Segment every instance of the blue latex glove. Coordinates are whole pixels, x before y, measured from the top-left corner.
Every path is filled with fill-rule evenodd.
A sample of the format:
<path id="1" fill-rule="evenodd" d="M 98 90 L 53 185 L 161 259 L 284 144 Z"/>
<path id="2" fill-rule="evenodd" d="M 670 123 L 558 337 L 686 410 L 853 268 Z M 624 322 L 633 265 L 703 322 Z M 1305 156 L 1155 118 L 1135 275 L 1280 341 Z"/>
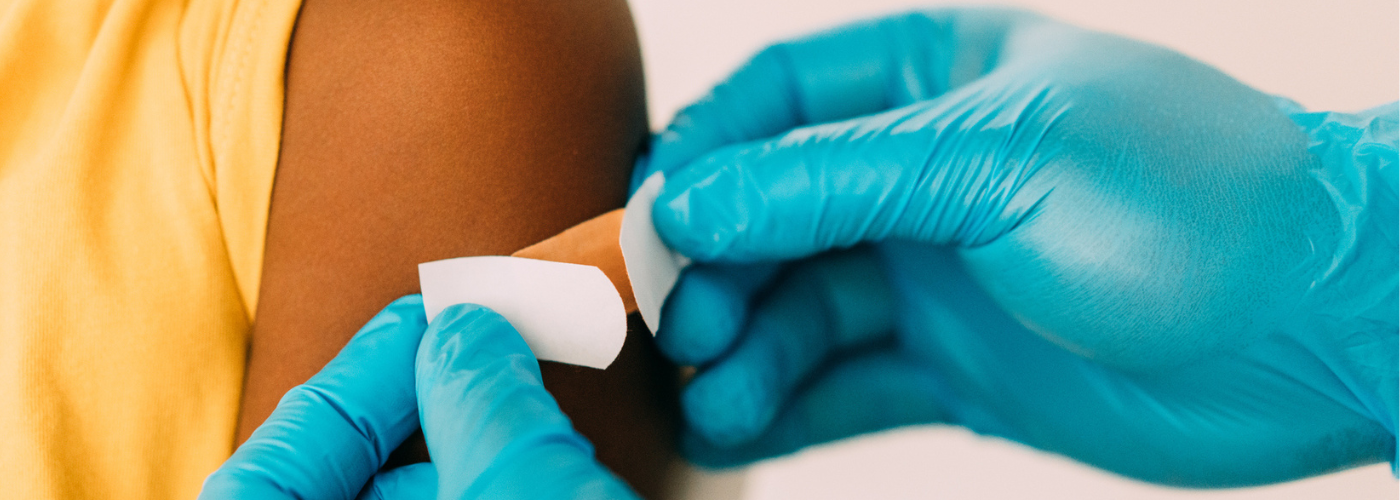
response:
<path id="1" fill-rule="evenodd" d="M 1134 478 L 1188 486 L 1252 485 L 1296 478 L 1395 458 L 1397 410 L 1397 108 L 1394 103 L 1357 114 L 1307 113 L 1175 52 L 1016 11 L 974 9 L 924 12 L 861 23 L 769 48 L 678 117 L 654 142 L 651 160 L 635 177 L 663 169 L 669 178 L 652 212 L 660 235 L 675 249 L 697 260 L 668 300 L 657 341 L 673 360 L 701 368 L 683 394 L 686 454 L 698 463 L 724 466 L 787 453 L 804 446 L 901 425 L 942 422 L 1024 443 Z"/>
<path id="2" fill-rule="evenodd" d="M 320 499 L 543 498 L 636 498 L 629 488 L 594 459 L 591 445 L 575 431 L 542 385 L 537 361 L 521 337 L 503 317 L 479 305 L 457 305 L 444 310 L 431 325 L 426 324 L 421 297 L 414 295 L 397 300 L 373 318 L 321 372 L 283 397 L 273 414 L 205 483 L 200 499 Z M 400 467 L 375 475 L 390 453 L 419 427 L 419 416 L 433 462 Z"/>

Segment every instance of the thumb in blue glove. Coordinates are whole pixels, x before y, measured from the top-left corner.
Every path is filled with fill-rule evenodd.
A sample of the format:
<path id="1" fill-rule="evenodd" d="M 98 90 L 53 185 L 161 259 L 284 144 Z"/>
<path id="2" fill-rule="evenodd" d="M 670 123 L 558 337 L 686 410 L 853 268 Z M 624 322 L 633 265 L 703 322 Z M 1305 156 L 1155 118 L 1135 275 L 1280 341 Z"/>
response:
<path id="1" fill-rule="evenodd" d="M 627 486 L 593 459 L 591 445 L 573 429 L 543 387 L 535 358 L 517 332 L 500 316 L 482 306 L 460 305 L 446 309 L 430 326 L 425 320 L 420 296 L 409 296 L 394 302 L 370 321 L 319 374 L 287 394 L 269 419 L 206 482 L 199 498 L 316 499 L 544 498 L 636 498 Z M 390 453 L 418 428 L 419 418 L 434 462 L 415 464 L 377 473 Z"/>
<path id="2" fill-rule="evenodd" d="M 439 496 L 443 498 L 577 498 L 620 499 L 636 498 L 634 492 L 593 458 L 593 447 L 572 426 L 543 385 L 537 361 L 522 338 L 502 316 L 480 305 L 457 305 L 444 310 L 427 329 L 418 353 L 416 376 L 419 406 L 427 445 L 439 475 Z"/>

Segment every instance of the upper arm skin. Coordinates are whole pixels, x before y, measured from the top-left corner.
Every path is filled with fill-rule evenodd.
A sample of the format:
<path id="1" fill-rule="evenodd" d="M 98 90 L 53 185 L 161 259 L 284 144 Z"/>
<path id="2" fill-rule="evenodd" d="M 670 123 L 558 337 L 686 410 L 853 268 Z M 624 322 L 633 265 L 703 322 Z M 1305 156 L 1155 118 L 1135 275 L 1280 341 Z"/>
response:
<path id="1" fill-rule="evenodd" d="M 241 443 L 267 417 L 283 394 L 321 369 L 363 324 L 395 297 L 418 292 L 417 263 L 470 255 L 505 255 L 623 204 L 632 161 L 647 133 L 640 55 L 625 0 L 468 1 L 464 0 L 305 0 L 290 47 L 282 144 L 270 208 L 264 265 L 237 441 Z M 649 387 L 643 373 L 658 366 L 647 359 L 651 349 L 629 338 L 628 352 L 607 373 L 546 366 L 546 382 L 584 433 L 599 442 L 598 431 L 628 405 L 647 405 L 647 395 L 629 394 L 622 386 Z M 598 444 L 600 457 L 607 463 L 606 442 Z"/>

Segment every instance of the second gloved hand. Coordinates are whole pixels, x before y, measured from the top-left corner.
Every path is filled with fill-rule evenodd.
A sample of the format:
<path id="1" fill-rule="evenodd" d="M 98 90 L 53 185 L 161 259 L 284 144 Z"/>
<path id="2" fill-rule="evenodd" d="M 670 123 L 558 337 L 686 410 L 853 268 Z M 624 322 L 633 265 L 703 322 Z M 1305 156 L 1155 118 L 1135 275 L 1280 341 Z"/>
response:
<path id="1" fill-rule="evenodd" d="M 658 232 L 677 250 L 697 260 L 669 299 L 657 340 L 669 357 L 701 369 L 684 393 L 688 455 L 704 464 L 732 465 L 863 432 L 916 423 L 952 423 L 1068 456 L 1124 475 L 1181 486 L 1259 485 L 1394 458 L 1397 390 L 1396 109 L 1394 104 L 1354 115 L 1307 113 L 1175 52 L 1016 11 L 954 8 L 861 23 L 770 48 L 681 114 L 654 144 L 650 164 L 639 172 L 667 171 L 667 183 L 652 212 Z"/>
<path id="2" fill-rule="evenodd" d="M 556 498 L 635 499 L 628 487 L 593 458 L 592 447 L 571 425 L 542 384 L 537 362 L 525 342 L 503 317 L 479 305 L 456 305 L 445 310 L 430 324 L 426 324 L 421 296 L 409 296 L 394 302 L 372 319 L 320 373 L 285 396 L 269 419 L 205 483 L 200 499 L 266 499 L 403 500 L 445 498 Z M 408 465 L 376 474 L 390 453 L 417 429 L 420 419 L 433 462 Z"/>

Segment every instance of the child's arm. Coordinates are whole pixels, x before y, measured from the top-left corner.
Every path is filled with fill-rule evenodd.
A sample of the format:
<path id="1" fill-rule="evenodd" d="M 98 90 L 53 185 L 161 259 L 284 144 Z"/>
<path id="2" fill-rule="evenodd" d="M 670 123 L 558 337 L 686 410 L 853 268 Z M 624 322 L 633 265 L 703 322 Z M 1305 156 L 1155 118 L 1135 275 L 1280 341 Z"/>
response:
<path id="1" fill-rule="evenodd" d="M 316 373 L 373 314 L 396 297 L 417 292 L 417 263 L 445 258 L 487 254 L 505 255 L 623 204 L 633 157 L 646 136 L 642 74 L 634 30 L 624 0 L 514 1 L 478 2 L 443 0 L 413 1 L 305 0 L 290 49 L 282 149 L 271 203 L 264 267 L 238 436 L 240 443 L 268 416 L 284 392 Z M 658 364 L 647 357 L 655 351 L 635 338 L 608 372 L 546 365 L 546 381 L 581 431 L 596 443 L 600 457 L 645 494 L 663 466 L 670 435 L 650 390 L 667 384 L 644 375 Z M 629 466 L 609 456 L 638 455 Z"/>

